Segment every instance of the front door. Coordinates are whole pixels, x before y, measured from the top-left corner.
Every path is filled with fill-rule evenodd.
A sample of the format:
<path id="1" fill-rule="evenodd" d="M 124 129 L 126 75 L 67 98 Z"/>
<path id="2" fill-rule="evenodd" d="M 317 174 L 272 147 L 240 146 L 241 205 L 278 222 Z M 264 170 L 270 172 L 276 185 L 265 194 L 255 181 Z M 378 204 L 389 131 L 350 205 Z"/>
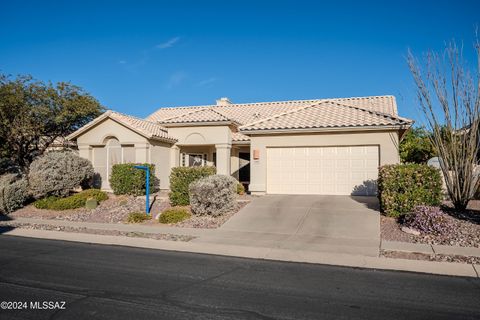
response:
<path id="1" fill-rule="evenodd" d="M 239 155 L 239 181 L 243 183 L 247 183 L 250 182 L 250 153 L 246 153 L 240 152 Z"/>

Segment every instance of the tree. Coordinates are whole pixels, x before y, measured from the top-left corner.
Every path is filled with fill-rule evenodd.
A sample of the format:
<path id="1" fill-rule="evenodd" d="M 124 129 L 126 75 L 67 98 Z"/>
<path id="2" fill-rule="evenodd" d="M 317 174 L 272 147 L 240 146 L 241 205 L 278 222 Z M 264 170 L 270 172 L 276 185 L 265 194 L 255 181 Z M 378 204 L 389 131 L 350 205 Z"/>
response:
<path id="1" fill-rule="evenodd" d="M 419 101 L 419 108 L 424 116 L 427 127 L 432 133 L 430 139 L 440 159 L 440 164 L 445 180 L 446 186 L 450 199 L 457 210 L 464 210 L 477 189 L 479 182 L 479 177 L 474 171 L 477 164 L 477 155 L 479 150 L 480 92 L 479 84 L 480 74 L 480 47 L 478 39 L 475 44 L 476 67 L 470 68 L 463 56 L 462 51 L 454 42 L 448 43 L 442 53 L 429 52 L 420 63 L 409 51 L 408 60 L 409 67 L 417 87 L 417 94 Z"/>
<path id="2" fill-rule="evenodd" d="M 426 163 L 428 159 L 429 159 L 435 156 L 435 151 L 430 139 L 430 133 L 426 130 L 422 128 L 411 128 L 405 135 L 403 139 L 400 144 L 399 148 L 401 161 L 404 163 Z"/>
<path id="3" fill-rule="evenodd" d="M 60 82 L 55 85 L 35 80 L 30 76 L 19 76 L 14 79 L 5 75 L 0 75 L 0 157 L 9 159 L 24 171 L 28 170 L 29 164 L 38 156 L 42 154 L 57 138 L 66 136 L 101 114 L 103 108 L 97 100 L 79 87 L 66 82 Z"/>

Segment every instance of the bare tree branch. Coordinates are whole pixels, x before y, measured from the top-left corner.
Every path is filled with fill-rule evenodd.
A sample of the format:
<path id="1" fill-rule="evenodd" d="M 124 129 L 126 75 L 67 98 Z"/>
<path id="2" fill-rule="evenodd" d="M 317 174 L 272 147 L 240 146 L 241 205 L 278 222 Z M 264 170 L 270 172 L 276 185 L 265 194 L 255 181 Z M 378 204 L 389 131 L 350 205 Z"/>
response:
<path id="1" fill-rule="evenodd" d="M 417 88 L 417 95 L 419 102 L 419 108 L 426 120 L 426 126 L 432 131 L 431 142 L 440 158 L 440 166 L 445 178 L 447 190 L 451 200 L 457 209 L 465 209 L 480 184 L 479 175 L 475 172 L 478 161 L 479 146 L 480 108 L 480 48 L 477 36 L 475 44 L 475 49 L 477 60 L 476 69 L 470 70 L 463 56 L 463 46 L 458 47 L 454 41 L 448 43 L 442 55 L 430 51 L 420 63 L 409 50 L 407 61 Z"/>

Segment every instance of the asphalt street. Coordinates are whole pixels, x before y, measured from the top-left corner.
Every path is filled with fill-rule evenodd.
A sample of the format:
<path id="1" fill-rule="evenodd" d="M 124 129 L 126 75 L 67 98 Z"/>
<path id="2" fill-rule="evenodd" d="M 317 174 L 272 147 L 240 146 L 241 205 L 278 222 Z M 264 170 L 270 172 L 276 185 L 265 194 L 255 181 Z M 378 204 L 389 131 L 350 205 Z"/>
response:
<path id="1" fill-rule="evenodd" d="M 20 310 L 0 309 L 0 319 L 383 319 L 480 319 L 480 280 L 473 278 L 453 277 L 296 263 L 290 263 L 143 249 L 24 238 L 1 235 L 0 240 L 0 298 L 3 308 L 24 308 Z"/>

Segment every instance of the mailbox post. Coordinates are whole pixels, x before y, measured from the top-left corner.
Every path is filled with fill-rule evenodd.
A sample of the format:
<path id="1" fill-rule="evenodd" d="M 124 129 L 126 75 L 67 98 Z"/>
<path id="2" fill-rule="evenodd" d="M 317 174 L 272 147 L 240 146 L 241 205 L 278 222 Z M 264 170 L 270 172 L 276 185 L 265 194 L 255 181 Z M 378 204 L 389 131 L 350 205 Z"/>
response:
<path id="1" fill-rule="evenodd" d="M 140 166 L 138 165 L 133 167 L 137 169 L 144 170 L 146 173 L 146 214 L 149 215 L 150 213 L 149 199 L 150 191 L 149 181 L 150 179 L 150 170 L 148 166 Z"/>

